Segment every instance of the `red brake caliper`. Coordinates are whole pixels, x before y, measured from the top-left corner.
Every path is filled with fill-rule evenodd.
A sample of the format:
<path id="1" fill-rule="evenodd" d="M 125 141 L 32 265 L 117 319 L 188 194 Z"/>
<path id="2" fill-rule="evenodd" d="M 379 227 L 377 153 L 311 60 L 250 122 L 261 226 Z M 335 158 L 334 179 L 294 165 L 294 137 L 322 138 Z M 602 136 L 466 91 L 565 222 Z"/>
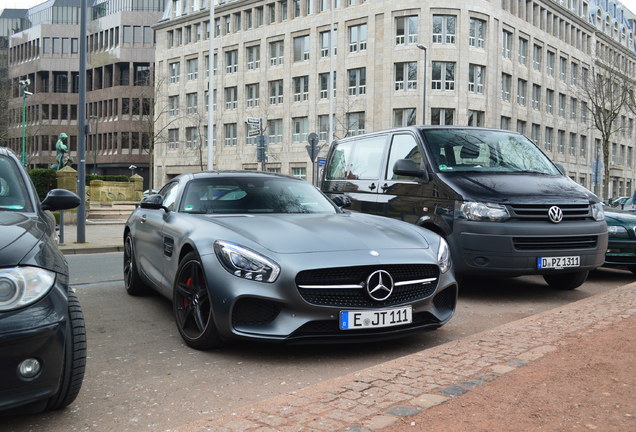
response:
<path id="1" fill-rule="evenodd" d="M 189 303 L 188 299 L 185 296 L 183 299 L 183 304 L 184 308 L 187 308 Z M 186 282 L 186 287 L 190 287 L 192 282 L 192 278 L 190 277 L 189 277 Z"/>

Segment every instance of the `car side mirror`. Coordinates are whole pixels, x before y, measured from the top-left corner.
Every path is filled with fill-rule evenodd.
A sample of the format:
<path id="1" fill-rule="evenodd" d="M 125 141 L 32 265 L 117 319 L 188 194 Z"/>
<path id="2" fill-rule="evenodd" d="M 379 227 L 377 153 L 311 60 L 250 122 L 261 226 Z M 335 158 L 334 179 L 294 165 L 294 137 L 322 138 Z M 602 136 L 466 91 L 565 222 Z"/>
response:
<path id="1" fill-rule="evenodd" d="M 395 162 L 393 169 L 393 173 L 401 176 L 416 177 L 421 178 L 426 182 L 429 180 L 427 171 L 420 168 L 420 166 L 410 159 L 400 159 Z"/>
<path id="2" fill-rule="evenodd" d="M 349 197 L 344 195 L 337 195 L 331 200 L 340 208 L 347 208 L 351 206 L 351 201 Z"/>
<path id="3" fill-rule="evenodd" d="M 561 163 L 555 162 L 555 165 L 560 173 L 563 175 L 566 175 L 566 171 L 564 166 Z"/>
<path id="4" fill-rule="evenodd" d="M 78 207 L 81 201 L 78 195 L 70 191 L 63 189 L 54 189 L 49 191 L 44 199 L 41 203 L 41 208 L 44 210 L 54 211 L 61 210 L 66 210 Z"/>
<path id="5" fill-rule="evenodd" d="M 139 205 L 141 208 L 150 209 L 159 209 L 163 208 L 163 199 L 162 195 L 158 194 L 152 194 L 144 197 L 141 201 Z"/>

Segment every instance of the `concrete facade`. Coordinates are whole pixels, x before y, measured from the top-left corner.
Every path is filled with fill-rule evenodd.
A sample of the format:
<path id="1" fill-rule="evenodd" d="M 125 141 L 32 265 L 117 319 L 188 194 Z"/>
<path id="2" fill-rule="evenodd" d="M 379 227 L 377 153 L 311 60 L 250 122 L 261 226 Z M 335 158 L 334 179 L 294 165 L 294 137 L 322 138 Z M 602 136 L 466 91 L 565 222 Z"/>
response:
<path id="1" fill-rule="evenodd" d="M 548 0 L 491 2 L 454 0 L 441 7 L 415 0 L 389 1 L 337 0 L 333 19 L 336 30 L 334 121 L 334 138 L 414 123 L 488 126 L 517 130 L 535 140 L 552 159 L 563 164 L 569 176 L 592 190 L 592 167 L 599 137 L 582 105 L 580 81 L 608 51 L 618 55 L 625 61 L 625 72 L 634 77 L 636 61 L 633 14 L 611 3 L 608 12 L 585 0 L 555 2 Z M 269 141 L 266 169 L 311 179 L 311 163 L 305 148 L 308 133 L 319 133 L 323 157 L 327 150 L 329 102 L 325 76 L 332 69 L 327 38 L 332 19 L 329 0 L 241 0 L 219 3 L 215 8 L 215 77 L 211 84 L 216 90 L 214 166 L 219 169 L 258 169 L 255 139 L 247 136 L 246 118 L 262 118 Z M 154 184 L 158 186 L 177 174 L 206 168 L 207 93 L 211 81 L 205 66 L 211 44 L 205 33 L 210 20 L 208 5 L 184 0 L 169 3 L 163 20 L 156 25 L 156 78 L 164 101 L 157 101 L 157 131 Z M 629 194 L 636 184 L 634 113 L 626 111 L 621 118 L 624 127 L 614 135 L 610 193 L 614 196 Z M 185 37 L 201 27 L 202 38 Z M 198 69 L 196 75 L 188 68 L 196 58 Z"/>

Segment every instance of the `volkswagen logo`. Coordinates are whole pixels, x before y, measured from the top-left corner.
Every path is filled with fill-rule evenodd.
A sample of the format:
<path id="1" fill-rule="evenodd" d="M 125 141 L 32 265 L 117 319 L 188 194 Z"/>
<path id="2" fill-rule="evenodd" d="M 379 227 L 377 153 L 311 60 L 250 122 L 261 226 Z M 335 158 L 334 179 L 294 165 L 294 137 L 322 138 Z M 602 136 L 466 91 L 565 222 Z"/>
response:
<path id="1" fill-rule="evenodd" d="M 367 293 L 371 299 L 379 302 L 387 299 L 392 294 L 394 285 L 391 275 L 386 270 L 377 270 L 368 276 L 366 283 L 366 287 Z"/>
<path id="2" fill-rule="evenodd" d="M 563 217 L 563 213 L 560 207 L 556 206 L 552 206 L 548 211 L 548 215 L 551 222 L 555 223 L 559 223 L 562 221 Z"/>

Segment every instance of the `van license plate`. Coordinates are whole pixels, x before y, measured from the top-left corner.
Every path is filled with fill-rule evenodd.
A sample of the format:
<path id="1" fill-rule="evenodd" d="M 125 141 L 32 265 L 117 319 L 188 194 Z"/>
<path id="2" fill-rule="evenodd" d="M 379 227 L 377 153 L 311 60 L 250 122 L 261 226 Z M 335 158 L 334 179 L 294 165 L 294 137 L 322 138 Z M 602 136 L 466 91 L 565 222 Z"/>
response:
<path id="1" fill-rule="evenodd" d="M 565 257 L 538 257 L 538 268 L 551 268 L 556 269 L 565 268 L 580 267 L 580 256 L 569 256 Z"/>
<path id="2" fill-rule="evenodd" d="M 398 308 L 378 310 L 348 311 L 340 311 L 340 330 L 346 330 L 357 329 L 378 328 L 394 326 L 412 323 L 412 306 Z"/>

